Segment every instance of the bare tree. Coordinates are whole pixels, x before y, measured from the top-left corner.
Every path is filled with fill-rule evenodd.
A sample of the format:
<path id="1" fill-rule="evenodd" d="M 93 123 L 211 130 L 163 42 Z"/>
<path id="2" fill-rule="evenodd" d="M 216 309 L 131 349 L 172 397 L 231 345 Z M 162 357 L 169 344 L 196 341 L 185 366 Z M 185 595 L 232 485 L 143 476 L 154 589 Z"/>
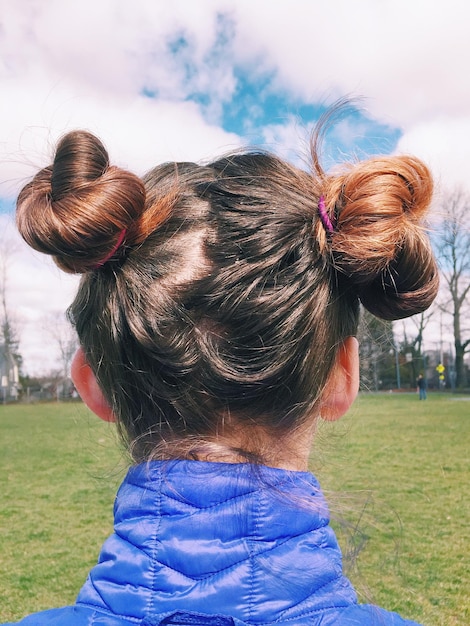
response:
<path id="1" fill-rule="evenodd" d="M 3 350 L 8 360 L 14 359 L 19 368 L 21 366 L 22 360 L 19 350 L 19 335 L 17 325 L 15 322 L 13 313 L 8 305 L 7 294 L 8 271 L 11 258 L 15 250 L 13 244 L 4 238 L 0 243 L 0 341 L 3 347 Z"/>
<path id="2" fill-rule="evenodd" d="M 17 399 L 20 388 L 20 372 L 22 364 L 22 358 L 19 349 L 19 339 L 18 328 L 12 311 L 9 307 L 7 297 L 7 282 L 9 265 L 15 248 L 11 240 L 7 239 L 6 235 L 4 230 L 0 243 L 0 373 L 2 394 L 4 403 L 11 398 Z"/>
<path id="3" fill-rule="evenodd" d="M 362 309 L 358 333 L 360 350 L 361 388 L 370 391 L 377 391 L 381 388 L 399 386 L 399 381 L 396 380 L 395 353 L 396 348 L 394 339 L 392 322 L 379 319 L 374 316 L 365 309 Z"/>
<path id="4" fill-rule="evenodd" d="M 461 387 L 466 385 L 465 354 L 470 348 L 470 325 L 468 312 L 470 305 L 470 197 L 460 189 L 456 189 L 451 193 L 444 196 L 444 200 L 440 208 L 443 219 L 442 229 L 434 236 L 434 245 L 441 271 L 441 276 L 446 295 L 439 304 L 442 311 L 452 316 L 455 357 L 456 385 Z"/>
<path id="5" fill-rule="evenodd" d="M 426 311 L 411 317 L 410 320 L 413 324 L 415 328 L 410 337 L 407 329 L 407 325 L 403 321 L 403 337 L 400 348 L 404 356 L 409 378 L 409 383 L 412 388 L 415 384 L 419 373 L 426 374 L 426 366 L 425 357 L 423 349 L 423 340 L 424 332 L 428 324 L 436 312 L 436 308 L 433 306 Z"/>
<path id="6" fill-rule="evenodd" d="M 57 348 L 60 359 L 60 373 L 63 379 L 67 379 L 70 373 L 70 368 L 73 357 L 78 347 L 78 339 L 74 329 L 62 313 L 52 313 L 44 319 L 44 326 L 46 331 L 54 342 Z"/>

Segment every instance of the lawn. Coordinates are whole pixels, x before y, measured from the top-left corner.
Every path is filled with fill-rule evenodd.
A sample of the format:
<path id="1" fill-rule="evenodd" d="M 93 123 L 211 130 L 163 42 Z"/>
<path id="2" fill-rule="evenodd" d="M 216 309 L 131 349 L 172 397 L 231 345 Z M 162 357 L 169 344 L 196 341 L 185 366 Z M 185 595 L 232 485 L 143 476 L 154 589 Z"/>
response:
<path id="1" fill-rule="evenodd" d="M 321 430 L 313 456 L 316 472 L 329 500 L 350 576 L 364 601 L 370 600 L 430 626 L 470 625 L 470 502 L 468 497 L 470 472 L 470 399 L 430 394 L 427 401 L 421 403 L 415 394 L 361 395 L 346 418 L 331 428 L 327 425 Z"/>
<path id="2" fill-rule="evenodd" d="M 470 401 L 447 395 L 430 394 L 427 401 L 419 402 L 415 394 L 362 395 L 347 416 L 336 424 L 322 424 L 312 455 L 312 464 L 329 499 L 348 570 L 363 601 L 373 601 L 430 626 L 470 625 L 470 566 L 467 552 L 470 538 L 469 467 Z M 94 564 L 101 544 L 112 529 L 112 502 L 126 465 L 112 427 L 93 417 L 81 403 L 0 406 L 0 467 L 2 503 L 0 507 L 0 622 L 15 620 L 31 612 L 72 602 L 90 567 Z"/>

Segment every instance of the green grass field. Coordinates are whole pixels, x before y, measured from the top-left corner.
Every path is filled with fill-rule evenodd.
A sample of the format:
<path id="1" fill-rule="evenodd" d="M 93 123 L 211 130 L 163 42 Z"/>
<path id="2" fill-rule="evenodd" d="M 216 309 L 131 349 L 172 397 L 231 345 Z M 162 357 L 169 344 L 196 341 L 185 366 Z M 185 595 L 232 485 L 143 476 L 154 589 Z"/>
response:
<path id="1" fill-rule="evenodd" d="M 361 396 L 348 415 L 336 424 L 321 425 L 312 456 L 312 464 L 328 497 L 348 569 L 363 601 L 372 601 L 430 626 L 470 625 L 470 565 L 468 555 L 470 535 L 469 467 L 470 401 L 448 395 L 430 395 L 426 402 L 419 402 L 414 394 Z M 115 492 L 126 468 L 113 428 L 93 417 L 81 403 L 59 404 L 0 406 L 1 453 L 0 458 L 1 491 L 0 522 L 0 622 L 14 621 L 31 612 L 72 602 L 96 558 L 102 543 L 112 528 L 112 506 Z"/>

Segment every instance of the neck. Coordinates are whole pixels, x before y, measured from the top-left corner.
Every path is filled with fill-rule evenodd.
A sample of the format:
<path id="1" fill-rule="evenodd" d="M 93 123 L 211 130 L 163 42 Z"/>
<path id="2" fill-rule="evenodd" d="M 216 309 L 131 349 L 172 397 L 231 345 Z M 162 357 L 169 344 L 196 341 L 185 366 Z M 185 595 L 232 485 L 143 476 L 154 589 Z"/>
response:
<path id="1" fill-rule="evenodd" d="M 233 463 L 252 461 L 276 468 L 298 471 L 308 471 L 310 451 L 317 423 L 315 419 L 302 425 L 287 435 L 279 435 L 259 426 L 240 426 L 210 440 L 193 450 L 192 457 L 202 461 Z"/>

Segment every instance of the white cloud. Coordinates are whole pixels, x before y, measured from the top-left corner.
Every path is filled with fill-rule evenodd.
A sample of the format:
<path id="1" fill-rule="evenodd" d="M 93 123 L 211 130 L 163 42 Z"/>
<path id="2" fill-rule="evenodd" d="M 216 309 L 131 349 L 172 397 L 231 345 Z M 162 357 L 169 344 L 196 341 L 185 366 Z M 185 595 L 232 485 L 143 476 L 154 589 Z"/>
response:
<path id="1" fill-rule="evenodd" d="M 216 126 L 208 124 L 203 118 L 196 104 L 192 102 L 176 102 L 156 100 L 137 95 L 126 95 L 116 99 L 111 95 L 98 98 L 59 86 L 48 92 L 39 85 L 18 83 L 10 86 L 8 101 L 2 100 L 0 104 L 0 119 L 9 120 L 8 127 L 5 121 L 0 123 L 4 128 L 0 157 L 2 164 L 0 195 L 11 196 L 37 169 L 49 163 L 53 146 L 61 135 L 74 128 L 85 128 L 98 134 L 106 144 L 113 162 L 124 165 L 139 173 L 164 160 L 183 159 L 198 160 L 240 145 L 240 139 Z M 15 113 L 14 102 L 21 103 Z M 33 104 L 38 102 L 42 103 L 39 108 Z"/>
<path id="2" fill-rule="evenodd" d="M 425 0 L 381 0 L 315 2 L 304 0 L 281 2 L 240 0 L 235 4 L 238 23 L 237 51 L 248 63 L 254 52 L 265 57 L 267 65 L 277 72 L 279 83 L 300 94 L 307 100 L 313 97 L 350 93 L 363 95 L 369 99 L 371 111 L 383 119 L 392 118 L 404 124 L 422 117 L 448 111 L 457 114 L 467 111 L 470 103 L 470 87 L 466 78 L 466 67 L 470 45 L 467 32 L 470 5 L 464 0 L 441 1 L 430 3 Z"/>
<path id="3" fill-rule="evenodd" d="M 263 130 L 263 148 L 273 152 L 305 169 L 309 167 L 309 142 L 311 130 L 300 123 L 298 119 L 294 116 L 288 116 L 282 123 L 265 126 Z"/>
<path id="4" fill-rule="evenodd" d="M 65 274 L 56 267 L 51 258 L 33 251 L 24 243 L 15 229 L 12 217 L 4 215 L 0 217 L 2 237 L 0 241 L 0 251 L 2 255 L 2 262 L 6 262 L 6 288 L 7 308 L 15 326 L 20 340 L 20 352 L 24 360 L 24 370 L 32 375 L 58 369 L 58 348 L 44 323 L 47 315 L 63 313 L 73 299 L 79 280 L 77 276 Z"/>
<path id="5" fill-rule="evenodd" d="M 189 91 L 183 61 L 178 64 L 165 46 L 166 36 L 177 34 L 188 21 L 197 36 L 191 44 L 192 63 L 202 62 L 216 35 L 216 16 L 211 3 L 206 3 L 202 12 L 176 2 L 173 11 L 163 10 L 163 4 L 142 2 L 140 12 L 128 4 L 84 2 L 78 4 L 53 0 L 47 3 L 25 1 L 12 4 L 2 18 L 4 26 L 0 31 L 0 50 L 3 63 L 0 67 L 2 94 L 0 102 L 0 159 L 2 166 L 0 181 L 0 195 L 13 196 L 25 179 L 50 158 L 51 147 L 60 135 L 73 128 L 86 128 L 100 135 L 115 161 L 124 163 L 139 173 L 163 160 L 180 159 L 198 160 L 239 145 L 239 138 L 208 122 L 195 102 L 183 101 Z M 229 98 L 234 85 L 230 72 L 217 68 L 219 79 L 215 92 Z M 160 98 L 154 99 L 140 95 L 144 87 L 157 90 Z M 203 71 L 191 80 L 202 82 L 199 88 L 207 87 L 207 74 Z"/>
<path id="6" fill-rule="evenodd" d="M 444 188 L 451 188 L 457 186 L 470 190 L 470 141 L 470 115 L 455 118 L 448 115 L 442 115 L 430 121 L 415 124 L 408 129 L 400 141 L 397 148 L 399 152 L 414 154 L 426 161 L 438 176 L 437 185 Z"/>
<path id="7" fill-rule="evenodd" d="M 469 140 L 470 81 L 468 77 L 470 4 L 464 0 L 429 2 L 425 0 L 381 0 L 315 2 L 304 0 L 281 2 L 239 0 L 236 4 L 237 27 L 236 52 L 247 64 L 256 56 L 258 71 L 273 71 L 275 76 L 275 85 L 309 101 L 332 100 L 345 95 L 364 96 L 364 107 L 380 121 L 403 129 L 405 136 L 401 146 L 431 158 L 437 177 L 448 185 L 460 180 L 470 189 L 470 183 L 465 174 Z"/>

